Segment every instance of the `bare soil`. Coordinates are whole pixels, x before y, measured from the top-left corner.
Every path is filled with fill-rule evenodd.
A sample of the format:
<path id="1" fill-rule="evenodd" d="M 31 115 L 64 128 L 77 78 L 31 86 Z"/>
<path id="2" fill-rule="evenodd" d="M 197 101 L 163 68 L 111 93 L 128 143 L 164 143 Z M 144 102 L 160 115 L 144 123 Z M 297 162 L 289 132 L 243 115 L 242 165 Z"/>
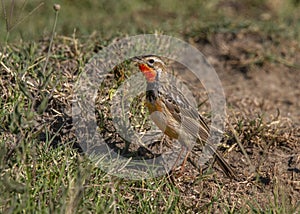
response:
<path id="1" fill-rule="evenodd" d="M 237 34 L 231 33 L 220 33 L 212 35 L 208 42 L 195 38 L 191 40 L 207 58 L 217 72 L 225 90 L 228 112 L 227 138 L 225 141 L 229 148 L 224 154 L 239 176 L 239 181 L 232 181 L 224 177 L 220 170 L 216 173 L 218 179 L 205 180 L 195 185 L 195 180 L 188 183 L 186 178 L 178 178 L 182 183 L 182 192 L 190 205 L 194 207 L 199 207 L 199 201 L 191 200 L 199 195 L 204 205 L 207 199 L 218 195 L 223 202 L 229 199 L 228 203 L 235 207 L 241 208 L 251 206 L 251 203 L 256 202 L 262 208 L 273 203 L 284 204 L 289 201 L 294 207 L 299 206 L 300 188 L 300 105 L 299 99 L 300 95 L 299 55 L 299 44 L 294 41 L 286 41 L 278 43 L 271 38 L 264 38 L 258 33 L 245 33 L 241 32 Z M 238 139 L 244 148 L 249 158 L 245 156 L 236 141 L 237 140 L 232 131 L 231 126 L 236 130 Z M 219 203 L 215 203 L 213 212 L 220 211 Z M 223 184 L 222 189 L 218 189 L 220 183 Z"/>

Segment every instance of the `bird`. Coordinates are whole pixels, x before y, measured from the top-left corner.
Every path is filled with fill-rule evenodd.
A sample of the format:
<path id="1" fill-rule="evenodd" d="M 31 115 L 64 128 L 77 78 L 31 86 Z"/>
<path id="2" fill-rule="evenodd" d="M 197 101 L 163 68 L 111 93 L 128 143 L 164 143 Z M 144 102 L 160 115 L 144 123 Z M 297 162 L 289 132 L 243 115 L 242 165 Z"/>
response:
<path id="1" fill-rule="evenodd" d="M 151 119 L 160 130 L 166 135 L 172 139 L 177 139 L 181 143 L 182 149 L 186 148 L 188 152 L 187 152 L 182 165 L 184 165 L 188 157 L 190 151 L 194 145 L 191 139 L 196 139 L 196 143 L 202 146 L 207 145 L 209 150 L 213 153 L 215 160 L 227 176 L 231 179 L 237 177 L 236 176 L 232 168 L 222 156 L 208 141 L 210 134 L 210 129 L 205 121 L 196 108 L 191 105 L 180 89 L 178 89 L 175 85 L 170 83 L 170 79 L 167 74 L 168 69 L 165 62 L 161 57 L 154 55 L 145 55 L 132 58 L 132 59 L 137 65 L 139 69 L 143 74 L 147 83 L 145 104 L 149 112 Z"/>

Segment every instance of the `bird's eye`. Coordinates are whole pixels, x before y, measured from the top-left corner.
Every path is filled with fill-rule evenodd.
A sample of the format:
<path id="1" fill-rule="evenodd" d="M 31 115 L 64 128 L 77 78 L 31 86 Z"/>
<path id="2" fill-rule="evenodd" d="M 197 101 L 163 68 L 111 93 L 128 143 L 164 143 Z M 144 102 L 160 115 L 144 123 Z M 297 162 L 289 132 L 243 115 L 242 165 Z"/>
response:
<path id="1" fill-rule="evenodd" d="M 153 64 L 154 62 L 154 60 L 153 59 L 149 59 L 148 62 L 149 64 Z"/>

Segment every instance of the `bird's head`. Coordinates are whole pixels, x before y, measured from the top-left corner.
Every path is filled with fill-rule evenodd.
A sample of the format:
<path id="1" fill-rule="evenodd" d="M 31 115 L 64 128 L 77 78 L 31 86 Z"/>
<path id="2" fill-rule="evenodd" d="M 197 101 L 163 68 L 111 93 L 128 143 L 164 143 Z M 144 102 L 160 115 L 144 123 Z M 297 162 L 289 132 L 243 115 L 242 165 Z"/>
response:
<path id="1" fill-rule="evenodd" d="M 135 57 L 134 56 L 133 61 L 137 62 L 138 66 L 140 70 L 144 75 L 147 81 L 147 82 L 151 82 L 158 81 L 162 72 L 165 68 L 165 63 L 159 57 L 152 55 L 148 55 L 146 56 Z"/>

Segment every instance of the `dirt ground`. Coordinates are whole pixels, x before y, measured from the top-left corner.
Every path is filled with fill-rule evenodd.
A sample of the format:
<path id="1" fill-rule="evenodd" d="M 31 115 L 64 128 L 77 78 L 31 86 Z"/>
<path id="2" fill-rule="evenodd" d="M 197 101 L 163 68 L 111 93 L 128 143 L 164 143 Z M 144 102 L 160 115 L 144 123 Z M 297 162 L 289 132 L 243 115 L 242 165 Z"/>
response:
<path id="1" fill-rule="evenodd" d="M 224 199 L 231 197 L 229 204 L 242 208 L 247 206 L 245 202 L 251 203 L 255 202 L 263 208 L 266 204 L 275 203 L 282 204 L 289 202 L 295 206 L 299 205 L 300 191 L 300 110 L 300 83 L 299 68 L 291 65 L 299 63 L 299 43 L 288 41 L 278 44 L 270 38 L 263 38 L 257 33 L 240 33 L 236 34 L 230 33 L 222 33 L 213 35 L 208 41 L 193 39 L 194 44 L 207 58 L 217 72 L 225 90 L 228 112 L 228 123 L 234 126 L 238 133 L 238 137 L 248 156 L 248 160 L 237 144 L 230 148 L 225 155 L 229 162 L 234 168 L 239 176 L 239 181 L 231 181 L 225 178 L 218 181 L 224 184 L 223 190 L 218 189 L 218 185 L 211 180 L 207 180 L 191 189 L 189 184 L 183 187 L 182 192 L 190 199 L 195 197 L 195 192 L 201 193 L 204 189 L 209 199 L 217 195 Z M 228 124 L 227 129 L 228 137 L 226 143 L 229 145 L 236 140 Z M 216 203 L 214 212 L 220 211 Z M 271 56 L 282 56 L 285 60 Z M 222 174 L 218 173 L 218 177 L 222 177 Z"/>

